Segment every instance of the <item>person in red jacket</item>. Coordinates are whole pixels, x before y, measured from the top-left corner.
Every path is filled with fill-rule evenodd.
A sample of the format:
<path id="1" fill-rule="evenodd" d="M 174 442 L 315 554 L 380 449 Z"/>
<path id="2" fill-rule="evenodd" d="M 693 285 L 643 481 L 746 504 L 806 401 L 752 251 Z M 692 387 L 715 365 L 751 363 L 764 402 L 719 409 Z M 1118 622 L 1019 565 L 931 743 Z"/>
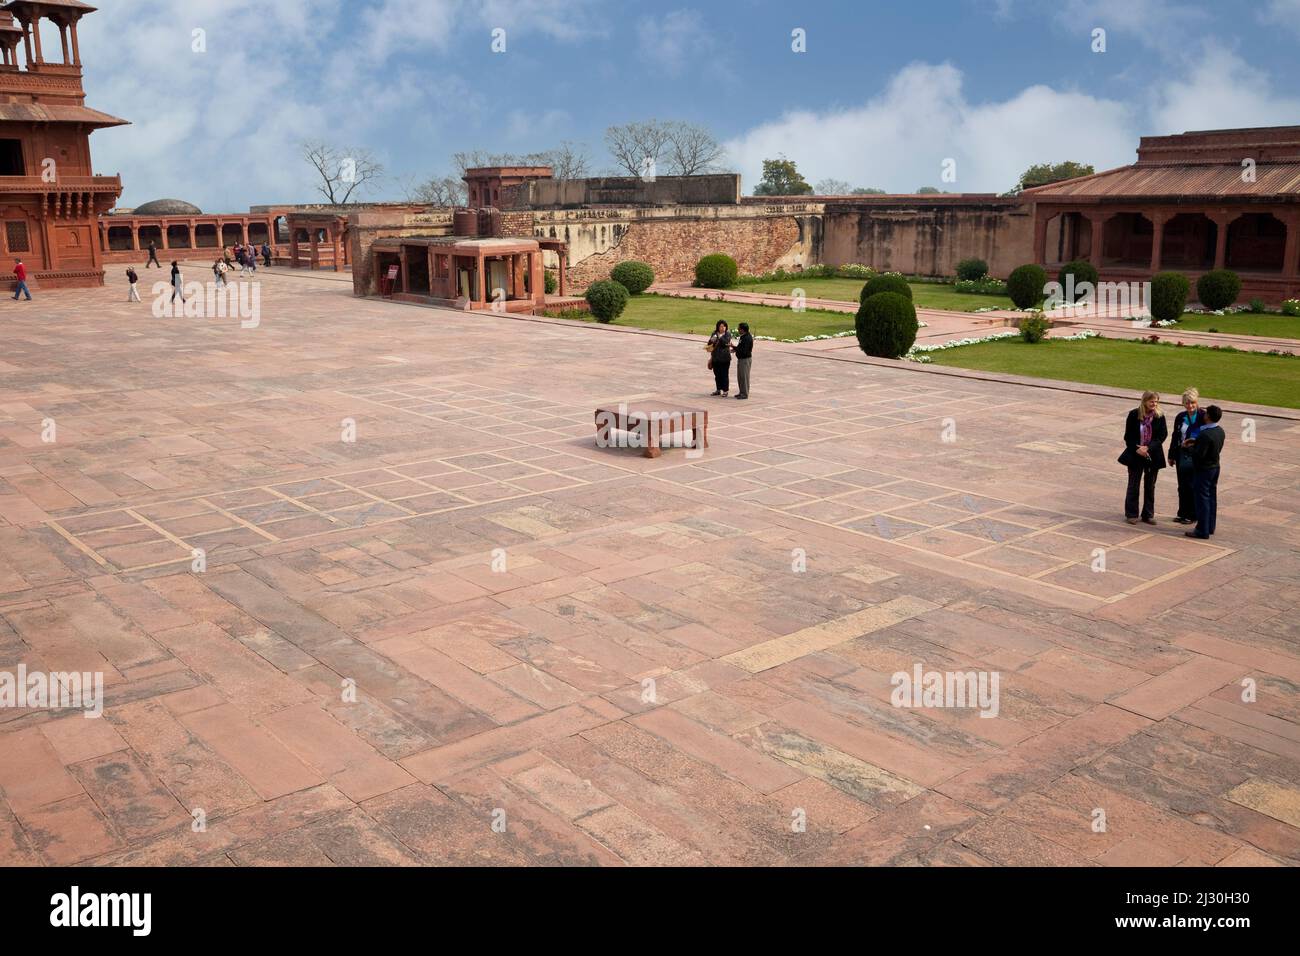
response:
<path id="1" fill-rule="evenodd" d="M 32 301 L 32 296 L 26 284 L 27 276 L 27 271 L 21 259 L 15 259 L 16 264 L 13 272 L 16 277 L 17 283 L 13 298 L 16 302 L 21 295 L 25 295 L 27 301 Z"/>

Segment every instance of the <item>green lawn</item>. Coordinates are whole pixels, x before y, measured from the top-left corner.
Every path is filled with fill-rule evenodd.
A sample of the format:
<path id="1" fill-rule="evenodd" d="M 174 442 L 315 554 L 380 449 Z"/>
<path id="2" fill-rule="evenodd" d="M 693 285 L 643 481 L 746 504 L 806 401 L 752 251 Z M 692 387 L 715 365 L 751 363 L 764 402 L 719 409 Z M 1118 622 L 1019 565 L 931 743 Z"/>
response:
<path id="1" fill-rule="evenodd" d="M 1191 331 L 1207 331 L 1212 328 L 1222 333 L 1300 339 L 1300 316 L 1291 316 L 1242 313 L 1221 316 L 1184 313 L 1177 326 L 1171 327 L 1164 331 L 1174 332 L 1180 329 Z M 1156 329 L 1157 334 L 1162 330 Z"/>
<path id="2" fill-rule="evenodd" d="M 969 312 L 988 307 L 1003 309 L 1015 308 L 1010 299 L 1004 296 L 957 293 L 951 284 L 909 282 L 916 307 L 961 312 Z M 810 278 L 800 280 L 772 281 L 745 284 L 736 286 L 738 291 L 760 292 L 791 296 L 795 288 L 803 289 L 808 297 L 853 302 L 857 302 L 865 281 L 860 279 Z"/>
<path id="3" fill-rule="evenodd" d="M 1259 353 L 1233 352 L 1150 344 L 1133 341 L 1095 338 L 1081 341 L 1046 341 L 1032 346 L 1016 338 L 929 353 L 934 364 L 1131 389 L 1136 397 L 1144 388 L 1157 390 L 1176 404 L 1177 398 L 1188 386 L 1196 386 L 1204 396 L 1219 399 L 1300 409 L 1300 358 L 1288 358 Z"/>
<path id="4" fill-rule="evenodd" d="M 811 310 L 799 313 L 787 308 L 729 303 L 654 295 L 631 296 L 626 310 L 612 325 L 704 335 L 712 334 L 718 320 L 726 320 L 734 332 L 740 322 L 748 322 L 753 335 L 785 339 L 796 339 L 809 335 L 831 334 L 854 330 L 854 315 L 847 313 L 840 314 Z M 583 314 L 586 320 L 593 321 L 590 316 Z"/>

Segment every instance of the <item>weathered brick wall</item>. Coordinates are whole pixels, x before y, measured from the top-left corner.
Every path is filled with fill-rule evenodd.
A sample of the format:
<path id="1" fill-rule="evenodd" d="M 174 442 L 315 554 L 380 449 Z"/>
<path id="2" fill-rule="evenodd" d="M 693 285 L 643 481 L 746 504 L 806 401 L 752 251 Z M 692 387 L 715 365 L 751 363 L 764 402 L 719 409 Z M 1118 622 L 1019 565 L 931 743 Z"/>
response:
<path id="1" fill-rule="evenodd" d="M 534 233 L 534 217 L 531 211 L 503 211 L 500 216 L 501 226 L 501 237 L 531 237 Z"/>
<path id="2" fill-rule="evenodd" d="M 711 219 L 674 219 L 635 221 L 625 224 L 618 242 L 607 250 L 570 263 L 569 284 L 574 291 L 583 289 L 592 282 L 607 278 L 614 265 L 627 260 L 645 261 L 654 269 L 657 281 L 693 281 L 695 265 L 703 255 L 722 251 L 736 259 L 742 274 L 769 272 L 798 247 L 802 238 L 801 229 L 795 218 L 786 216 L 765 216 L 750 218 Z"/>
<path id="3" fill-rule="evenodd" d="M 1034 261 L 1032 205 L 998 197 L 924 197 L 876 197 L 848 203 L 827 203 L 824 216 L 825 236 L 821 261 L 826 264 L 860 263 L 880 270 L 922 275 L 951 276 L 960 260 L 976 256 L 987 261 L 992 275 L 1003 279 L 1018 266 Z"/>
<path id="4" fill-rule="evenodd" d="M 376 239 L 383 238 L 440 235 L 450 235 L 452 210 L 431 209 L 419 214 L 402 214 L 375 212 L 354 213 L 349 218 L 349 228 L 354 294 L 361 296 L 374 294 L 377 290 L 370 250 Z"/>

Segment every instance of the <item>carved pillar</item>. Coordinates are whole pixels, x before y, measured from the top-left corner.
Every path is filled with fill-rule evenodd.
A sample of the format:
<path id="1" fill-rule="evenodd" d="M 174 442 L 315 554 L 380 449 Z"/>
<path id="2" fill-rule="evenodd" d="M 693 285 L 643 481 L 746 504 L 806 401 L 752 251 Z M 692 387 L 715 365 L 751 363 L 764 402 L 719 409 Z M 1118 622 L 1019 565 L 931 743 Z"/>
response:
<path id="1" fill-rule="evenodd" d="M 1214 264 L 1214 270 L 1225 268 L 1229 226 L 1238 217 L 1234 214 L 1209 214 L 1210 219 L 1216 223 L 1216 246 Z"/>
<path id="2" fill-rule="evenodd" d="M 62 50 L 63 62 L 65 65 L 70 63 L 70 52 L 67 25 L 61 22 L 57 24 L 59 31 Z"/>
<path id="3" fill-rule="evenodd" d="M 340 245 L 339 237 L 336 225 L 331 225 L 330 230 L 330 237 L 332 245 L 333 269 L 336 272 L 340 271 L 341 265 L 342 251 Z M 430 273 L 430 281 L 432 281 L 432 273 Z"/>
<path id="4" fill-rule="evenodd" d="M 77 66 L 81 65 L 77 32 L 77 23 L 74 19 L 70 26 L 72 47 L 73 55 L 73 63 Z"/>
<path id="5" fill-rule="evenodd" d="M 313 226 L 310 233 L 310 259 L 309 268 L 313 270 L 319 269 L 319 230 Z M 403 261 L 405 271 L 405 257 Z"/>
<path id="6" fill-rule="evenodd" d="M 1102 260 L 1102 252 L 1104 236 L 1104 229 L 1106 218 L 1104 214 L 1088 212 L 1085 217 L 1090 228 L 1089 252 L 1087 260 L 1095 266 L 1100 267 Z"/>
<path id="7" fill-rule="evenodd" d="M 1293 213 L 1287 218 L 1283 219 L 1287 229 L 1282 274 L 1287 277 L 1293 278 L 1300 275 L 1300 213 Z"/>
<path id="8" fill-rule="evenodd" d="M 1161 271 L 1163 248 L 1163 239 L 1164 227 L 1171 217 L 1169 213 L 1162 211 L 1155 211 L 1150 214 L 1153 230 L 1150 270 L 1153 275 Z"/>
<path id="9" fill-rule="evenodd" d="M 401 292 L 406 293 L 408 290 L 408 280 L 407 276 L 408 264 L 407 246 L 401 245 L 399 249 L 400 267 L 399 272 Z"/>
<path id="10" fill-rule="evenodd" d="M 44 64 L 39 25 L 39 16 L 34 18 L 31 24 L 31 32 L 34 39 L 36 64 Z"/>
<path id="11" fill-rule="evenodd" d="M 476 252 L 476 261 L 477 269 L 475 289 L 478 303 L 486 304 L 487 301 L 486 294 L 485 260 L 481 249 Z"/>
<path id="12" fill-rule="evenodd" d="M 166 220 L 163 219 L 159 221 L 162 248 L 165 250 L 170 250 L 169 241 L 169 229 Z"/>
<path id="13" fill-rule="evenodd" d="M 131 226 L 132 234 L 132 250 L 137 251 L 140 249 L 139 233 L 139 225 L 133 222 Z"/>
<path id="14" fill-rule="evenodd" d="M 1036 205 L 1034 215 L 1034 245 L 1032 257 L 1033 262 L 1046 265 L 1047 261 L 1045 246 L 1049 219 L 1047 211 Z M 564 254 L 560 252 L 560 276 L 563 277 L 564 271 Z M 563 294 L 563 281 L 561 277 L 561 291 Z"/>

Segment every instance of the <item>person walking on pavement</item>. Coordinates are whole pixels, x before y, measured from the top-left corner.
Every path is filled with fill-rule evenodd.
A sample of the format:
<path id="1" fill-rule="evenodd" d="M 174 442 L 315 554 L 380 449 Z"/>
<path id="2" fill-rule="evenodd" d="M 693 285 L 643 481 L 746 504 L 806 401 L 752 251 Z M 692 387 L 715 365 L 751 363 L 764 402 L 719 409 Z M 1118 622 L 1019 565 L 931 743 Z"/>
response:
<path id="1" fill-rule="evenodd" d="M 148 246 L 149 259 L 146 264 L 146 268 L 156 266 L 161 269 L 161 264 L 157 255 L 157 248 L 155 242 L 151 240 Z"/>
<path id="2" fill-rule="evenodd" d="M 126 275 L 128 279 L 129 287 L 128 302 L 142 302 L 138 291 L 137 284 L 139 279 L 138 274 L 133 267 L 128 267 L 126 271 Z"/>
<path id="3" fill-rule="evenodd" d="M 21 295 L 25 295 L 26 301 L 32 301 L 32 296 L 27 285 L 27 270 L 21 259 L 16 259 L 13 273 L 16 278 L 16 286 L 13 298 L 16 302 Z"/>

